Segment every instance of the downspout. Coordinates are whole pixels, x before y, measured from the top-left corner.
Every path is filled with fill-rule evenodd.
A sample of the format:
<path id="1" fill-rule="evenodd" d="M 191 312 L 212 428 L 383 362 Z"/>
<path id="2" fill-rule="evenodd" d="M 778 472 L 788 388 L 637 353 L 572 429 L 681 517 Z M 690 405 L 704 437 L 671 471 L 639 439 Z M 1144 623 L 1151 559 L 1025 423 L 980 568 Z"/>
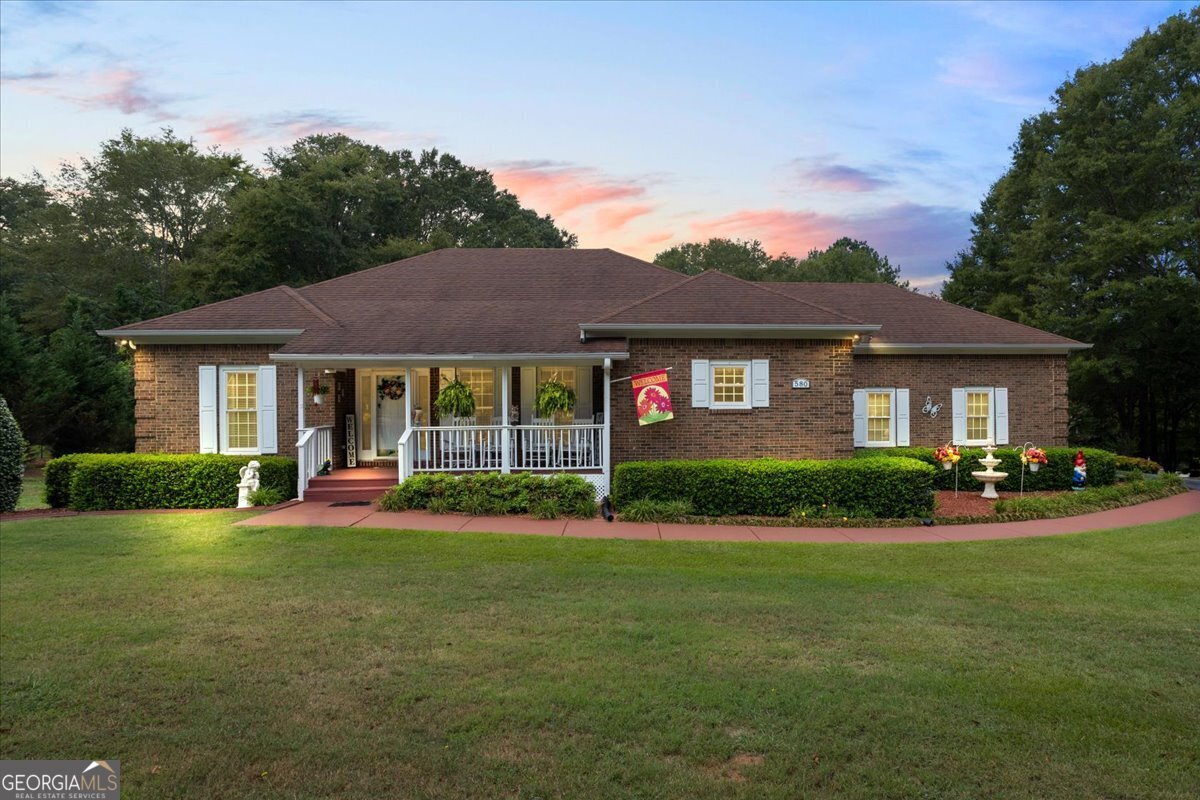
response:
<path id="1" fill-rule="evenodd" d="M 603 388 L 604 422 L 602 437 L 602 453 L 604 476 L 604 488 L 603 495 L 608 496 L 611 491 L 611 478 L 612 474 L 611 455 L 611 376 L 612 362 L 611 358 L 605 358 L 603 364 L 604 383 Z"/>
<path id="2" fill-rule="evenodd" d="M 296 382 L 297 392 L 297 436 L 304 429 L 305 425 L 304 371 L 303 367 L 298 365 Z M 297 499 L 303 502 L 306 485 L 306 460 L 305 455 L 297 450 Z"/>

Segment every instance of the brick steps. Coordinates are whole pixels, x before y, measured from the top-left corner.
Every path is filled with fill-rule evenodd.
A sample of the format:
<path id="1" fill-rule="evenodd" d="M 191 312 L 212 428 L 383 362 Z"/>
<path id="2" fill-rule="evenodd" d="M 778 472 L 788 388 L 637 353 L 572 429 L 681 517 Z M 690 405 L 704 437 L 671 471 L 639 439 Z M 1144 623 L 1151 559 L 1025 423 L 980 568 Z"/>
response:
<path id="1" fill-rule="evenodd" d="M 311 479 L 305 493 L 305 501 L 324 503 L 366 501 L 375 501 L 397 483 L 397 477 L 392 470 L 345 469 L 336 471 L 328 476 L 317 476 Z"/>

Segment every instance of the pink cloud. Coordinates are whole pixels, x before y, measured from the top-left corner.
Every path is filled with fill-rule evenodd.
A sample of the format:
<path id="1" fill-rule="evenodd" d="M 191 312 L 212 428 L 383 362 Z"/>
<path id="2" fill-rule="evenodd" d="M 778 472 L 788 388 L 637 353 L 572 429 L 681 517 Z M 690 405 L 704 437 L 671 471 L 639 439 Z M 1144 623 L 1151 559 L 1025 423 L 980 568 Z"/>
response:
<path id="1" fill-rule="evenodd" d="M 668 231 L 663 231 L 661 232 L 653 233 L 646 236 L 639 240 L 640 244 L 650 245 L 659 244 L 667 241 L 673 238 L 673 233 Z"/>
<path id="2" fill-rule="evenodd" d="M 823 249 L 842 236 L 863 240 L 904 268 L 905 277 L 920 281 L 942 276 L 946 254 L 956 252 L 966 246 L 970 230 L 970 211 L 946 207 L 927 206 L 913 203 L 899 203 L 887 207 L 852 215 L 836 216 L 805 210 L 768 209 L 762 210 L 741 210 L 721 217 L 693 222 L 690 226 L 694 240 L 705 240 L 712 237 L 759 239 L 768 251 L 777 254 L 785 252 L 802 257 L 812 249 Z"/>
<path id="3" fill-rule="evenodd" d="M 635 218 L 649 214 L 654 210 L 654 206 L 644 205 L 614 205 L 598 209 L 595 216 L 595 230 L 599 233 L 611 233 L 622 228 L 629 222 Z"/>
<path id="4" fill-rule="evenodd" d="M 869 192 L 887 186 L 890 182 L 865 170 L 838 163 L 811 165 L 797 163 L 797 176 L 803 185 L 831 192 Z"/>
<path id="5" fill-rule="evenodd" d="M 592 168 L 541 161 L 520 161 L 501 164 L 492 171 L 498 186 L 507 189 L 521 199 L 523 205 L 532 206 L 557 217 L 587 206 L 639 198 L 645 195 L 645 187 L 634 181 L 613 179 Z"/>
<path id="6" fill-rule="evenodd" d="M 143 114 L 160 121 L 177 117 L 167 108 L 173 97 L 150 89 L 145 72 L 125 66 L 113 65 L 97 71 L 79 74 L 47 71 L 4 76 L 2 82 L 21 92 L 54 97 L 88 110 L 112 109 L 126 115 Z"/>

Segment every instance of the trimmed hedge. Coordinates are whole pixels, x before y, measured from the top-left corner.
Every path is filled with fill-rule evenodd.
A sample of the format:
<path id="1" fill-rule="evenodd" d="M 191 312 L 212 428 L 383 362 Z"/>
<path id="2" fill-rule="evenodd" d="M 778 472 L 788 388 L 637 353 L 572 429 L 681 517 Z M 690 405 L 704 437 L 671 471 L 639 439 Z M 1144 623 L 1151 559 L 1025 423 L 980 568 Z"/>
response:
<path id="1" fill-rule="evenodd" d="M 412 509 L 427 509 L 437 512 L 457 512 L 478 515 L 530 514 L 545 519 L 567 516 L 589 518 L 595 515 L 597 506 L 594 487 L 578 475 L 564 474 L 549 476 L 521 473 L 504 474 L 494 473 L 442 474 L 422 474 L 411 477 L 387 492 L 378 502 L 382 511 L 402 511 Z"/>
<path id="2" fill-rule="evenodd" d="M 1133 505 L 1167 497 L 1188 491 L 1179 476 L 1169 473 L 1165 473 L 1157 477 L 1131 481 L 1106 487 L 1089 488 L 1057 495 L 1004 499 L 995 502 L 995 512 L 1004 519 L 1049 518 L 1077 515 Z"/>
<path id="3" fill-rule="evenodd" d="M 1123 471 L 1134 472 L 1139 472 L 1147 474 L 1156 474 L 1163 471 L 1163 467 L 1153 460 L 1143 458 L 1119 455 L 1115 455 L 1116 469 Z"/>
<path id="4" fill-rule="evenodd" d="M 1044 448 L 1050 463 L 1042 465 L 1036 474 L 1026 469 L 1024 487 L 1025 491 L 1060 490 L 1070 488 L 1075 456 L 1080 447 L 1048 447 Z M 883 449 L 864 449 L 856 451 L 855 459 L 895 458 L 915 459 L 936 467 L 934 489 L 954 489 L 954 469 L 946 470 L 934 460 L 933 447 L 899 447 Z M 1105 486 L 1116 482 L 1116 455 L 1107 451 L 1084 446 L 1083 450 L 1088 466 L 1088 486 Z M 994 453 L 1001 462 L 995 469 L 1009 474 L 1007 478 L 996 484 L 998 490 L 1013 492 L 1020 490 L 1021 468 L 1019 453 L 1013 446 L 1001 446 Z M 962 458 L 958 464 L 960 489 L 982 485 L 969 474 L 985 468 L 977 462 L 986 455 L 981 448 L 960 447 Z"/>
<path id="5" fill-rule="evenodd" d="M 0 512 L 8 512 L 15 509 L 21 494 L 24 469 L 24 457 L 25 444 L 20 428 L 4 397 L 0 395 Z"/>
<path id="6" fill-rule="evenodd" d="M 297 464 L 294 459 L 272 456 L 253 456 L 138 454 L 74 454 L 51 460 L 45 468 L 46 502 L 56 508 L 66 507 L 79 511 L 145 509 L 204 508 L 231 508 L 236 506 L 239 469 L 253 459 L 260 462 L 260 487 L 275 491 L 284 499 L 296 497 Z"/>
<path id="7" fill-rule="evenodd" d="M 758 515 L 763 516 L 786 516 L 795 509 L 837 506 L 861 517 L 904 518 L 928 516 L 932 513 L 934 469 L 914 459 L 878 458 L 838 460 L 687 460 L 628 462 L 616 465 L 613 480 L 614 502 L 619 510 L 636 501 L 689 501 L 697 514 L 708 516 Z"/>

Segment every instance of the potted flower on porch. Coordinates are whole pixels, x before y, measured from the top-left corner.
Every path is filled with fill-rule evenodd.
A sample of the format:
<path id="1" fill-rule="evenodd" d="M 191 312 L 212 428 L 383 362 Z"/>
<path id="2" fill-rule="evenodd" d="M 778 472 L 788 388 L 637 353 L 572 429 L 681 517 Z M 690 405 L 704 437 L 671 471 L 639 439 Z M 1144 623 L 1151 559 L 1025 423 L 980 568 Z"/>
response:
<path id="1" fill-rule="evenodd" d="M 468 385 L 456 378 L 445 385 L 439 392 L 434 405 L 442 419 L 464 419 L 474 416 L 476 405 L 473 393 Z"/>
<path id="2" fill-rule="evenodd" d="M 307 394 L 312 397 L 314 405 L 319 405 L 323 404 L 325 396 L 330 393 L 330 387 L 325 384 L 321 384 L 318 379 L 314 379 L 312 383 L 308 387 Z"/>
<path id="3" fill-rule="evenodd" d="M 535 410 L 538 416 L 544 418 L 554 417 L 559 424 L 564 424 L 572 420 L 577 400 L 576 392 L 556 377 L 553 377 L 537 387 L 535 398 Z"/>

